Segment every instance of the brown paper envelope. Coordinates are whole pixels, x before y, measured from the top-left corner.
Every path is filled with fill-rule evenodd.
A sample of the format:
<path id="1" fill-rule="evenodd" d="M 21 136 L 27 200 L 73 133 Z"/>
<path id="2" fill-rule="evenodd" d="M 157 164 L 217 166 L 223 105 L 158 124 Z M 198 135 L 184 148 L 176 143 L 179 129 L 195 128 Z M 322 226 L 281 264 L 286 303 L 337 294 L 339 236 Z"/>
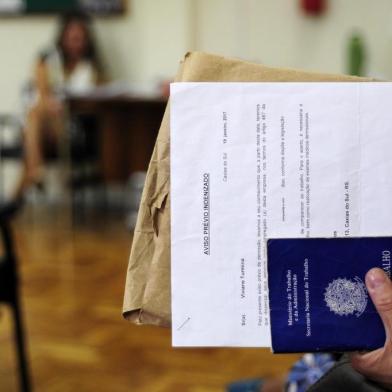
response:
<path id="1" fill-rule="evenodd" d="M 170 144 L 169 136 L 170 132 L 169 109 L 169 104 L 164 115 L 148 170 L 135 230 L 127 274 L 123 310 L 124 318 L 139 324 L 150 324 L 162 326 L 170 326 L 171 318 L 170 259 L 170 158 L 169 150 Z M 289 69 L 272 68 L 235 59 L 228 58 L 197 52 L 186 54 L 176 78 L 176 82 L 321 82 L 371 81 L 369 79 L 347 76 L 315 73 Z"/>

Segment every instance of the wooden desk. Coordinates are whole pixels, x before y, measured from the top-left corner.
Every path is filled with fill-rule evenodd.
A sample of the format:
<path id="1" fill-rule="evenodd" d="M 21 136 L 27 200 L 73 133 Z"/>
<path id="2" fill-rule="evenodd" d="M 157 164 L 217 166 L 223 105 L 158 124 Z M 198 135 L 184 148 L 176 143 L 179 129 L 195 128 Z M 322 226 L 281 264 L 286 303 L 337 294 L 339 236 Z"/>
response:
<path id="1" fill-rule="evenodd" d="M 125 182 L 131 173 L 137 171 L 143 171 L 147 169 L 167 102 L 165 98 L 154 98 L 119 96 L 107 98 L 81 97 L 67 99 L 71 115 L 89 114 L 97 117 L 100 137 L 101 168 L 106 182 Z"/>

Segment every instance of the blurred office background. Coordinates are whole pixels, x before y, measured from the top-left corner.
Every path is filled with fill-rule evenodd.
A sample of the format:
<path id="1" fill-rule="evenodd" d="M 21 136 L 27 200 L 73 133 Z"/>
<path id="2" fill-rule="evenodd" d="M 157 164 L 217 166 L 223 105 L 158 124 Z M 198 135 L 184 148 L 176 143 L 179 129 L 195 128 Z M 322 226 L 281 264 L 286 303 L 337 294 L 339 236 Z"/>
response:
<path id="1" fill-rule="evenodd" d="M 12 223 L 20 280 L 21 300 L 29 368 L 35 391 L 193 391 L 223 391 L 227 382 L 242 378 L 278 376 L 284 374 L 295 360 L 295 356 L 272 356 L 267 350 L 227 349 L 173 350 L 170 346 L 170 330 L 149 327 L 136 327 L 122 320 L 121 311 L 126 269 L 138 205 L 149 158 L 167 99 L 168 83 L 173 79 L 179 62 L 187 51 L 198 50 L 236 57 L 277 67 L 290 67 L 329 73 L 355 73 L 387 80 L 392 77 L 392 3 L 388 0 L 327 0 L 321 1 L 284 0 L 124 0 L 120 9 L 109 15 L 93 16 L 93 25 L 101 58 L 110 82 L 104 89 L 70 100 L 71 113 L 84 119 L 72 123 L 67 131 L 78 139 L 78 132 L 84 131 L 76 159 L 57 157 L 46 165 L 43 190 L 31 189 Z M 3 203 L 9 198 L 23 165 L 19 149 L 25 109 L 23 101 L 26 83 L 31 79 L 38 53 L 53 42 L 56 32 L 57 14 L 40 12 L 24 15 L 10 11 L 17 2 L 13 0 L 0 0 L 0 10 L 9 10 L 0 16 L 0 147 L 10 147 L 15 154 L 0 156 L 1 196 Z M 11 308 L 2 300 L 0 286 L 0 391 L 17 391 L 19 387 L 19 370 L 13 338 L 14 330 Z M 93 163 L 100 171 L 95 179 L 71 176 L 84 165 L 90 170 Z"/>
<path id="2" fill-rule="evenodd" d="M 178 62 L 188 50 L 199 50 L 239 57 L 273 66 L 298 68 L 317 71 L 341 73 L 346 71 L 346 60 L 347 42 L 352 33 L 358 31 L 364 38 L 368 52 L 368 73 L 387 78 L 391 76 L 392 38 L 392 15 L 390 2 L 383 0 L 372 3 L 367 0 L 347 0 L 343 1 L 327 0 L 325 12 L 317 18 L 306 15 L 300 6 L 300 0 L 287 1 L 247 0 L 167 0 L 158 2 L 150 0 L 134 0 L 127 2 L 125 15 L 98 18 L 95 22 L 97 39 L 103 60 L 112 79 L 126 82 L 155 83 L 162 79 L 171 79 L 176 71 Z M 51 16 L 3 17 L 0 24 L 1 61 L 2 73 L 0 99 L 2 111 L 18 111 L 21 83 L 29 77 L 38 51 L 50 43 L 55 33 L 55 18 Z"/>

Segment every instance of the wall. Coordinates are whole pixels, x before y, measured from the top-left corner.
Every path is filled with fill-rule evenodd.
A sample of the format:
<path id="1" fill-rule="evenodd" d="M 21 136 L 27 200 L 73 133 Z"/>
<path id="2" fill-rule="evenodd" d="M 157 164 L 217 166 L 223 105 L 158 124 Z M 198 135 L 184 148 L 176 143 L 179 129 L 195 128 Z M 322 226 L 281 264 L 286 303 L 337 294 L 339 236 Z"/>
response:
<path id="1" fill-rule="evenodd" d="M 346 72 L 346 50 L 348 38 L 353 31 L 361 31 L 364 35 L 368 51 L 368 74 L 385 78 L 392 78 L 392 2 L 388 0 L 327 0 L 328 8 L 326 13 L 320 18 L 306 17 L 299 8 L 300 0 L 199 0 L 198 49 L 241 57 L 274 66 L 282 66 L 329 72 Z"/>
<path id="2" fill-rule="evenodd" d="M 124 18 L 114 18 L 110 20 L 99 20 L 96 24 L 97 35 L 101 46 L 103 56 L 108 66 L 112 77 L 132 81 L 152 81 L 169 77 L 175 73 L 180 59 L 187 50 L 189 36 L 188 27 L 189 23 L 188 7 L 191 0 L 131 0 L 130 5 L 130 14 Z"/>

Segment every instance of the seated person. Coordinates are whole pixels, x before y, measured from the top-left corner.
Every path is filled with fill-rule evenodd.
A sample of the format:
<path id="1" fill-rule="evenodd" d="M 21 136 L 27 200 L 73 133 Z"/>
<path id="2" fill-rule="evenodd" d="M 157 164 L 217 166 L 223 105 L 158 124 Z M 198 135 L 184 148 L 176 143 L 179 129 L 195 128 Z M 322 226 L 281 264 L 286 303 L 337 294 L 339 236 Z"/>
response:
<path id="1" fill-rule="evenodd" d="M 24 132 L 24 166 L 22 175 L 14 193 L 14 200 L 22 198 L 24 193 L 30 186 L 41 184 L 43 179 L 44 166 L 43 153 L 43 146 L 56 146 L 63 131 L 66 120 L 63 98 L 66 92 L 81 92 L 93 87 L 102 80 L 102 72 L 90 26 L 90 22 L 87 16 L 81 13 L 66 14 L 61 18 L 58 38 L 54 47 L 47 51 L 39 57 L 35 68 L 34 83 L 35 90 L 31 105 L 28 111 Z"/>

